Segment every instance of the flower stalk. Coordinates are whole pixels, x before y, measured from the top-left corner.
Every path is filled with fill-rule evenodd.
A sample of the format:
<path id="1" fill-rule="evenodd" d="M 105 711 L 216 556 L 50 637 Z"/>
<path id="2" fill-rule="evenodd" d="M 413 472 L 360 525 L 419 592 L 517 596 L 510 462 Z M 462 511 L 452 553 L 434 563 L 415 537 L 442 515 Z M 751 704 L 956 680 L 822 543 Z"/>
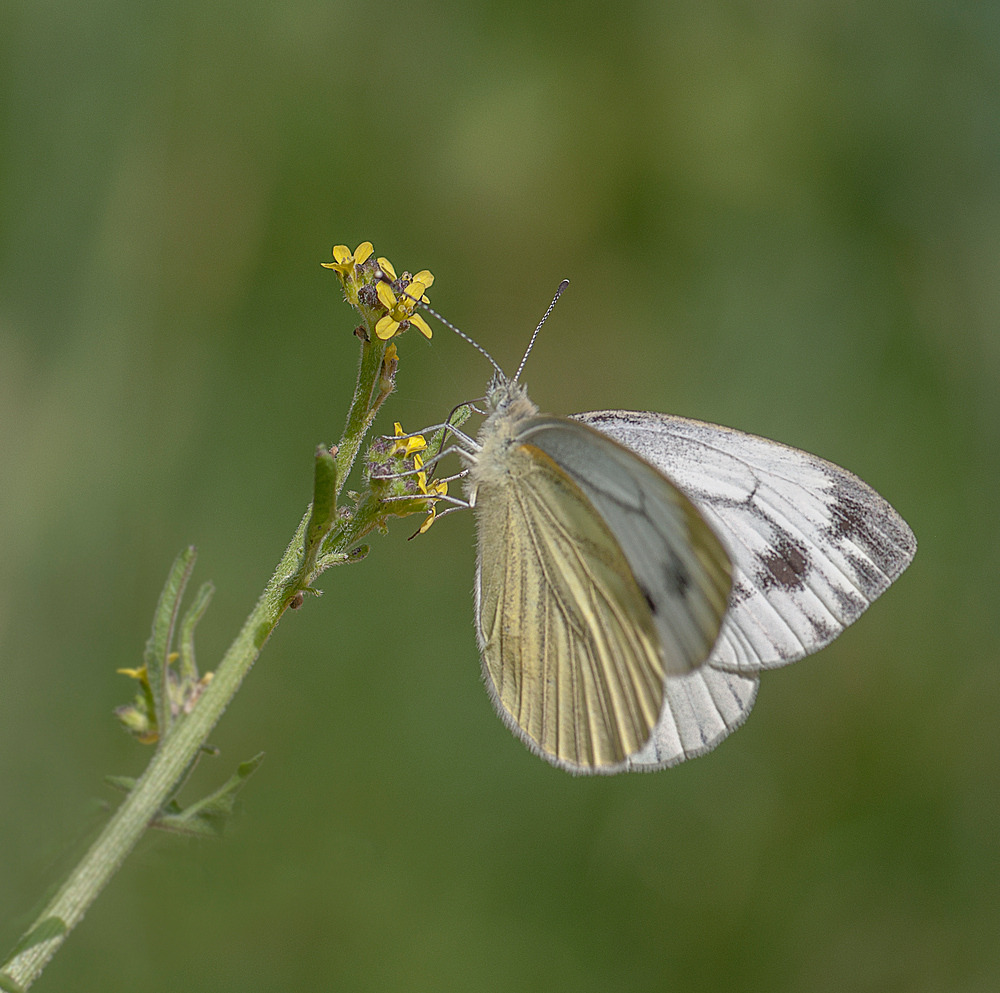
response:
<path id="1" fill-rule="evenodd" d="M 344 245 L 334 248 L 334 262 L 323 264 L 338 273 L 347 301 L 359 311 L 363 322 L 355 333 L 362 343 L 358 379 L 341 438 L 335 447 L 319 446 L 315 457 L 313 499 L 260 597 L 214 673 L 199 677 L 194 658 L 194 632 L 212 594 L 211 584 L 204 585 L 178 626 L 180 601 L 194 565 L 193 548 L 178 555 L 157 610 L 142 667 L 122 671 L 141 682 L 136 701 L 115 711 L 124 726 L 140 741 L 158 745 L 146 769 L 137 781 L 108 777 L 129 793 L 83 858 L 0 967 L 0 990 L 16 993 L 30 987 L 150 825 L 196 834 L 214 833 L 232 808 L 235 793 L 260 763 L 261 756 L 241 765 L 227 785 L 183 810 L 175 798 L 216 725 L 286 610 L 302 606 L 304 593 L 318 593 L 311 585 L 327 567 L 361 561 L 369 550 L 359 542 L 374 530 L 385 531 L 388 517 L 431 512 L 437 490 L 398 473 L 413 469 L 413 453 L 374 443 L 369 457 L 398 470 L 373 481 L 368 463 L 364 489 L 351 506 L 339 506 L 339 497 L 379 408 L 393 390 L 399 360 L 394 339 L 413 323 L 429 338 L 431 330 L 412 309 L 434 280 L 426 269 L 413 278 L 406 272 L 399 278 L 386 258 L 372 259 L 373 248 L 367 241 L 351 253 Z"/>

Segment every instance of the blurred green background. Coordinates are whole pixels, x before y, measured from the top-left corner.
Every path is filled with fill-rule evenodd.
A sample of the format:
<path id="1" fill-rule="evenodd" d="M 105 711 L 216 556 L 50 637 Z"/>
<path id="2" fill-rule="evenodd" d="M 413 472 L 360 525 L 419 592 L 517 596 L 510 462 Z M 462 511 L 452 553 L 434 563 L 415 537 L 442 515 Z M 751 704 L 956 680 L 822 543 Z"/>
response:
<path id="1" fill-rule="evenodd" d="M 921 545 L 913 566 L 866 616 L 820 656 L 766 676 L 749 724 L 710 755 L 657 775 L 575 780 L 531 756 L 496 719 L 482 687 L 472 626 L 473 522 L 456 514 L 411 543 L 415 519 L 397 523 L 362 565 L 323 576 L 324 597 L 285 619 L 213 737 L 223 757 L 202 764 L 188 797 L 216 786 L 257 750 L 268 753 L 222 843 L 147 836 L 35 987 L 41 990 L 515 990 L 992 991 L 1000 986 L 998 574 L 1000 491 L 1000 21 L 997 4 L 871 1 L 365 5 L 306 0 L 176 4 L 3 0 L 0 18 L 0 939 L 10 946 L 100 821 L 94 802 L 117 803 L 101 777 L 139 772 L 148 756 L 110 716 L 134 688 L 115 668 L 137 665 L 160 587 L 175 552 L 193 542 L 219 593 L 200 630 L 200 662 L 212 669 L 270 574 L 310 497 L 313 448 L 338 437 L 357 369 L 353 319 L 332 273 L 320 267 L 334 244 L 370 241 L 400 269 L 434 271 L 433 303 L 512 369 L 561 277 L 572 280 L 525 373 L 535 400 L 552 413 L 615 407 L 672 411 L 771 436 L 844 464 L 878 488 L 907 517 Z M 472 349 L 442 328 L 429 344 L 413 332 L 400 340 L 399 388 L 378 423 L 415 429 L 481 392 L 490 370 Z"/>

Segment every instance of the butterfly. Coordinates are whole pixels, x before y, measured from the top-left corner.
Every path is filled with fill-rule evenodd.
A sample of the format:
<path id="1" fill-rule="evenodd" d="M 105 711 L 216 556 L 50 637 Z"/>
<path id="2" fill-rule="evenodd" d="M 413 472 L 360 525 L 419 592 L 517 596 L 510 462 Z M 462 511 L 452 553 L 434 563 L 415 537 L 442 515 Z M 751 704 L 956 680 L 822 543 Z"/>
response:
<path id="1" fill-rule="evenodd" d="M 540 414 L 519 380 L 528 352 L 511 380 L 477 343 L 497 371 L 486 395 L 486 417 L 475 439 L 454 428 L 458 451 L 466 463 L 466 497 L 477 518 L 475 621 L 484 681 L 499 717 L 533 752 L 576 775 L 662 769 L 710 751 L 744 722 L 754 704 L 762 671 L 791 663 L 823 648 L 859 617 L 907 567 L 917 548 L 912 531 L 887 501 L 855 475 L 821 458 L 751 434 L 686 418 L 649 412 L 599 411 L 564 417 Z"/>

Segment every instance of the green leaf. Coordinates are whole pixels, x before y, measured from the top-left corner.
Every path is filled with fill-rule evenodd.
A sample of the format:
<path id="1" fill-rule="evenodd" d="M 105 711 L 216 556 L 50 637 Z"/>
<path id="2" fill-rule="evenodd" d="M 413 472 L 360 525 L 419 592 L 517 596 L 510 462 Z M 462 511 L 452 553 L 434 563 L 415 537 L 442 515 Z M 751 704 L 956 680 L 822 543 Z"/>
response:
<path id="1" fill-rule="evenodd" d="M 237 794 L 251 775 L 258 769 L 264 758 L 263 752 L 238 766 L 236 773 L 221 787 L 213 793 L 181 810 L 173 801 L 164 808 L 164 812 L 152 822 L 155 827 L 188 835 L 213 838 L 221 836 L 223 829 L 233 810 Z"/>
<path id="2" fill-rule="evenodd" d="M 157 726 L 162 740 L 169 730 L 172 716 L 167 688 L 168 673 L 168 662 L 180 601 L 196 560 L 196 549 L 190 545 L 176 557 L 160 597 L 154 617 L 152 632 L 146 646 L 144 657 L 148 681 L 153 697 Z"/>
<path id="3" fill-rule="evenodd" d="M 335 454 L 337 449 L 330 450 L 321 444 L 316 450 L 314 476 L 314 493 L 304 540 L 301 565 L 287 585 L 289 606 L 294 601 L 299 605 L 296 596 L 313 578 L 318 556 L 324 540 L 329 534 L 338 520 L 336 506 L 338 490 L 338 475 Z"/>
<path id="4" fill-rule="evenodd" d="M 104 780 L 105 784 L 119 791 L 127 794 L 131 792 L 137 781 L 134 777 L 111 775 L 105 775 Z"/>
<path id="5" fill-rule="evenodd" d="M 196 628 L 208 607 L 215 590 L 214 585 L 210 582 L 205 582 L 199 589 L 192 604 L 188 608 L 181 623 L 179 648 L 180 654 L 178 673 L 182 680 L 198 681 L 198 673 L 195 656 L 194 637 Z"/>
<path id="6" fill-rule="evenodd" d="M 323 538 L 336 519 L 337 471 L 336 461 L 333 453 L 321 444 L 315 452 L 314 491 L 311 516 L 307 534 L 307 548 L 310 548 Z"/>

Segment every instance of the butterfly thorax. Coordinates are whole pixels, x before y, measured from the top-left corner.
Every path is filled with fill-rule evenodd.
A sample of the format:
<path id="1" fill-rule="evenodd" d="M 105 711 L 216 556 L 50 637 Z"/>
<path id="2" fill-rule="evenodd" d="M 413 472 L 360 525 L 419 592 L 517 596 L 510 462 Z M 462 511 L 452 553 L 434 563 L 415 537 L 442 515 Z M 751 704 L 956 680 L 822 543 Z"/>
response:
<path id="1" fill-rule="evenodd" d="M 525 387 L 518 383 L 494 380 L 487 393 L 487 404 L 491 412 L 480 428 L 477 439 L 481 447 L 470 467 L 469 476 L 469 491 L 474 492 L 482 484 L 503 484 L 509 475 L 512 465 L 509 457 L 511 448 L 520 443 L 518 439 L 526 421 L 538 415 L 538 408 L 529 398 Z"/>

